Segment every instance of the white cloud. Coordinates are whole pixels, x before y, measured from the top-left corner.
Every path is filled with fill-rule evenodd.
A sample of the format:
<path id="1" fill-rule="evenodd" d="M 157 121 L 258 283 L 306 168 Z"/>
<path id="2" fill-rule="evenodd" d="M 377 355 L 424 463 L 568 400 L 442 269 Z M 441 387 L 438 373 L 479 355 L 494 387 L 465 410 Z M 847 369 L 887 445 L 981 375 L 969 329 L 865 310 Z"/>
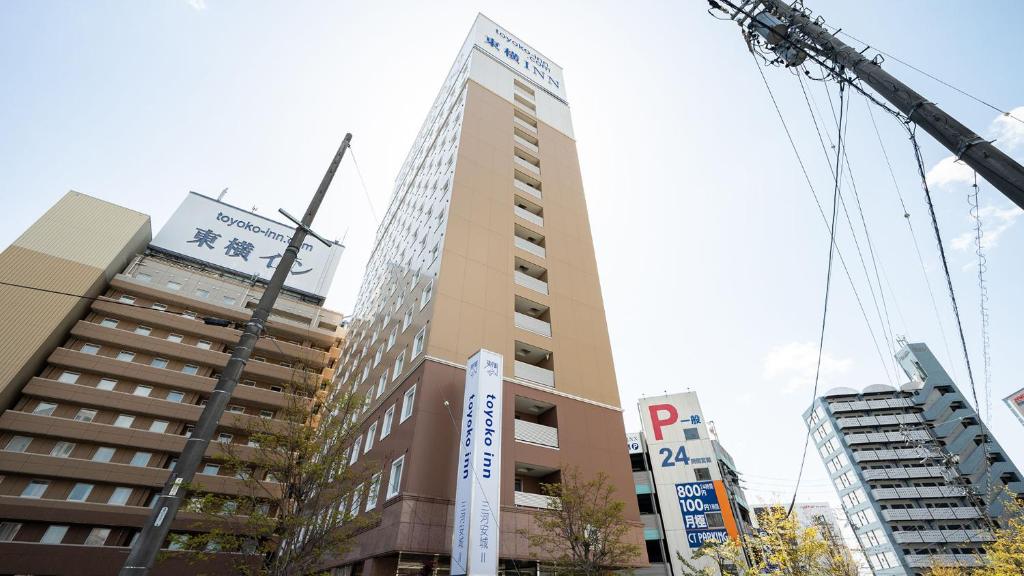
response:
<path id="1" fill-rule="evenodd" d="M 186 2 L 189 6 L 198 11 L 202 11 L 207 9 L 206 0 L 186 0 Z"/>
<path id="2" fill-rule="evenodd" d="M 1007 150 L 1011 150 L 1019 146 L 1024 145 L 1024 123 L 1016 119 L 1024 119 L 1024 105 L 1008 111 L 1013 117 L 1001 115 L 996 118 L 992 123 L 990 127 L 990 131 L 997 142 L 1001 147 Z"/>
<path id="3" fill-rule="evenodd" d="M 1000 237 L 1012 227 L 1020 216 L 1024 215 L 1024 211 L 1015 206 L 1001 208 L 994 206 L 984 206 L 979 211 L 979 217 L 982 222 L 982 247 L 986 251 L 997 246 Z M 975 232 L 971 230 L 959 235 L 951 240 L 950 245 L 955 251 L 973 251 L 975 244 Z"/>
<path id="4" fill-rule="evenodd" d="M 813 387 L 818 351 L 817 345 L 809 342 L 791 342 L 771 349 L 764 359 L 763 376 L 766 380 L 782 382 L 783 392 L 790 393 L 802 388 Z M 849 358 L 838 358 L 825 351 L 821 358 L 821 366 L 819 380 L 819 389 L 823 389 L 831 379 L 849 371 L 853 364 L 853 360 Z"/>
<path id="5" fill-rule="evenodd" d="M 974 171 L 964 163 L 956 160 L 955 156 L 949 156 L 939 161 L 936 165 L 927 172 L 926 178 L 929 185 L 933 187 L 942 186 L 949 184 L 973 184 L 974 180 Z"/>

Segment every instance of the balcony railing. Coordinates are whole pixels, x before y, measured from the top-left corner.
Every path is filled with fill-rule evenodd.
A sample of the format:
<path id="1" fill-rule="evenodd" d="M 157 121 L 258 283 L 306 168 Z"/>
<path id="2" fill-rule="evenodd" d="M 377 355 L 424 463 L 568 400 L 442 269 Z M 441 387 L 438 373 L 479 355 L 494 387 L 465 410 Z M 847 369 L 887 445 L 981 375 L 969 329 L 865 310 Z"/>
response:
<path id="1" fill-rule="evenodd" d="M 537 134 L 537 128 L 534 126 L 524 121 L 517 117 L 513 119 L 516 125 L 527 131 L 527 133 L 533 134 Z"/>
<path id="2" fill-rule="evenodd" d="M 542 200 L 542 192 L 539 190 L 517 179 L 514 180 L 514 185 L 517 189 L 537 198 Z"/>
<path id="3" fill-rule="evenodd" d="M 538 175 L 540 174 L 540 170 L 539 166 L 537 166 L 517 156 L 513 156 L 514 160 L 517 165 L 524 168 L 529 171 L 533 172 L 533 173 Z"/>
<path id="4" fill-rule="evenodd" d="M 516 506 L 521 507 L 548 509 L 552 507 L 554 498 L 541 494 L 522 492 L 516 491 L 514 494 L 514 502 Z"/>
<path id="5" fill-rule="evenodd" d="M 515 143 L 523 148 L 534 152 L 539 154 L 539 146 L 530 142 L 519 136 L 515 134 L 514 139 Z"/>
<path id="6" fill-rule="evenodd" d="M 517 312 L 515 312 L 515 325 L 520 328 L 527 330 L 546 337 L 551 337 L 551 323 Z"/>
<path id="7" fill-rule="evenodd" d="M 519 378 L 549 387 L 554 387 L 554 375 L 553 371 L 547 369 L 522 362 L 517 360 L 515 363 L 514 375 Z"/>
<path id="8" fill-rule="evenodd" d="M 558 440 L 558 428 L 547 426 L 528 421 L 515 419 L 515 440 L 519 441 L 557 449 L 559 447 Z"/>
<path id="9" fill-rule="evenodd" d="M 539 293 L 547 295 L 548 293 L 548 284 L 545 282 L 534 278 L 528 275 L 518 271 L 515 271 L 515 280 L 516 284 L 529 288 Z"/>
<path id="10" fill-rule="evenodd" d="M 515 239 L 515 246 L 544 259 L 546 252 L 545 248 L 523 238 L 516 236 Z"/>
<path id="11" fill-rule="evenodd" d="M 905 556 L 909 565 L 914 568 L 925 568 L 936 565 L 945 565 L 965 567 L 974 566 L 979 566 L 983 561 L 980 556 L 969 554 L 909 554 Z"/>
<path id="12" fill-rule="evenodd" d="M 514 207 L 514 212 L 516 216 L 521 218 L 538 226 L 543 226 L 543 218 L 517 206 Z"/>
<path id="13" fill-rule="evenodd" d="M 952 507 L 950 508 L 927 508 L 893 509 L 882 510 L 882 518 L 888 521 L 911 520 L 939 520 L 962 519 L 972 519 L 981 517 L 980 511 L 975 507 Z"/>

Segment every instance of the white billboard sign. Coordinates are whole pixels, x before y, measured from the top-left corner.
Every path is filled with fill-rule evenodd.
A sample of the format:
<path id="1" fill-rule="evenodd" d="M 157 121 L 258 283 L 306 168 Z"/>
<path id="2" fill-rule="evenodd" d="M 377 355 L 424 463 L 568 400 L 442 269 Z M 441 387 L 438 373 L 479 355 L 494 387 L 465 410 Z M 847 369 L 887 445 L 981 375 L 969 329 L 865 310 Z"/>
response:
<path id="1" fill-rule="evenodd" d="M 476 46 L 507 66 L 512 68 L 529 79 L 535 84 L 553 94 L 565 103 L 567 97 L 563 80 L 562 68 L 483 15 L 479 15 L 475 23 L 471 38 Z"/>
<path id="2" fill-rule="evenodd" d="M 1021 389 L 1005 398 L 1004 401 L 1022 424 L 1024 424 L 1024 389 Z"/>
<path id="3" fill-rule="evenodd" d="M 469 358 L 467 365 L 459 453 L 450 574 L 454 576 L 495 575 L 498 567 L 499 537 L 503 364 L 502 355 L 482 349 Z"/>
<path id="4" fill-rule="evenodd" d="M 643 453 L 643 445 L 641 433 L 626 433 L 628 454 L 636 454 Z"/>
<path id="5" fill-rule="evenodd" d="M 191 191 L 151 243 L 152 247 L 233 272 L 269 281 L 291 238 L 294 228 Z M 307 237 L 285 283 L 288 288 L 308 294 L 323 297 L 327 294 L 344 247 L 337 243 L 329 247 L 311 237 Z"/>

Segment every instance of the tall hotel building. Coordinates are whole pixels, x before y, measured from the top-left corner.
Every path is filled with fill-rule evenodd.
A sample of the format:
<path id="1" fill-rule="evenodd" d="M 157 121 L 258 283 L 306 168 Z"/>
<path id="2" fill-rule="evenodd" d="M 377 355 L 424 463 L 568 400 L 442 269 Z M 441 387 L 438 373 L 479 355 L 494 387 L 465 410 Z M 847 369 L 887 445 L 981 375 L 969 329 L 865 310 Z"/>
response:
<path id="1" fill-rule="evenodd" d="M 534 568 L 546 558 L 528 546 L 520 530 L 530 528 L 537 509 L 547 505 L 539 484 L 558 481 L 566 467 L 576 467 L 585 478 L 606 471 L 624 503 L 632 541 L 643 550 L 643 531 L 635 500 L 606 322 L 573 132 L 561 68 L 481 14 L 476 21 L 400 171 L 366 271 L 338 374 L 340 384 L 366 395 L 369 403 L 362 424 L 369 449 L 355 456 L 381 468 L 382 480 L 364 497 L 364 509 L 380 515 L 350 553 L 334 563 L 337 574 L 409 574 L 433 563 L 448 572 L 466 359 L 483 347 L 504 356 L 504 411 L 502 423 L 500 554 L 502 570 Z M 645 564 L 642 552 L 634 563 Z"/>
<path id="2" fill-rule="evenodd" d="M 253 276 L 283 244 L 275 237 L 262 239 L 239 227 L 218 226 L 218 217 L 232 216 L 233 222 L 277 229 L 274 222 L 192 193 L 152 243 L 148 216 L 71 191 L 0 255 L 0 281 L 52 291 L 0 285 L 0 549 L 0 574 L 105 575 L 117 573 L 178 456 L 210 393 L 262 290 Z M 293 382 L 330 380 L 341 348 L 338 331 L 341 315 L 322 308 L 320 295 L 333 274 L 332 265 L 317 272 L 312 294 L 287 289 L 279 299 L 228 408 L 196 481 L 215 493 L 230 494 L 246 490 L 244 483 L 214 461 L 224 443 L 232 443 L 241 458 L 251 449 L 246 433 L 253 419 L 280 419 Z M 153 574 L 193 573 L 198 569 L 179 556 L 160 562 Z M 172 526 L 174 533 L 188 533 L 202 517 L 183 511 Z M 202 566 L 202 570 L 231 574 L 231 564 L 222 557 Z M 208 325 L 201 320 L 208 316 L 229 320 L 231 327 Z M 311 253 L 303 253 L 307 266 L 318 259 Z"/>
<path id="3" fill-rule="evenodd" d="M 1005 491 L 1024 495 L 1022 475 L 925 344 L 905 344 L 896 357 L 910 381 L 898 388 L 874 384 L 861 391 L 837 387 L 818 398 L 803 416 L 839 495 L 846 515 L 876 576 L 906 576 L 926 574 L 935 563 L 966 568 L 977 565 L 992 539 L 991 527 L 999 525 Z"/>

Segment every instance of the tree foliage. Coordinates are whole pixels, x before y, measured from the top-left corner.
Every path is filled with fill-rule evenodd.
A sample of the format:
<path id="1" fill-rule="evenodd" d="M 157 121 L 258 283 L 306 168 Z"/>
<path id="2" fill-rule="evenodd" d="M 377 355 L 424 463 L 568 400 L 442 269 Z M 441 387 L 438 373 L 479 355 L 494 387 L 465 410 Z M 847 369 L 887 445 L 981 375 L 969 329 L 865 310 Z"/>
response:
<path id="1" fill-rule="evenodd" d="M 614 497 L 615 489 L 603 471 L 591 479 L 584 479 L 576 468 L 562 470 L 561 483 L 542 484 L 542 493 L 549 498 L 550 508 L 542 510 L 536 515 L 536 529 L 532 531 L 521 530 L 520 534 L 526 538 L 531 546 L 553 559 L 552 567 L 557 575 L 597 575 L 634 564 L 641 552 L 639 546 L 626 541 L 630 529 L 623 517 L 624 503 Z"/>
<path id="2" fill-rule="evenodd" d="M 201 559 L 210 553 L 221 551 L 240 552 L 236 566 L 239 573 L 263 576 L 284 576 L 315 573 L 327 558 L 340 556 L 350 548 L 354 536 L 372 520 L 369 515 L 357 516 L 366 502 L 367 490 L 378 492 L 380 476 L 369 461 L 350 467 L 349 448 L 360 450 L 362 446 L 353 446 L 358 432 L 357 424 L 364 403 L 362 397 L 338 391 L 328 396 L 323 391 L 330 383 L 325 382 L 315 394 L 307 387 L 294 382 L 288 390 L 289 405 L 272 419 L 249 417 L 243 428 L 249 444 L 221 444 L 220 467 L 235 475 L 244 487 L 235 494 L 228 495 L 203 490 L 201 476 L 190 489 L 191 495 L 185 510 L 201 514 L 197 524 L 204 532 L 174 535 L 174 547 L 196 551 Z M 353 493 L 360 503 L 352 505 Z"/>

